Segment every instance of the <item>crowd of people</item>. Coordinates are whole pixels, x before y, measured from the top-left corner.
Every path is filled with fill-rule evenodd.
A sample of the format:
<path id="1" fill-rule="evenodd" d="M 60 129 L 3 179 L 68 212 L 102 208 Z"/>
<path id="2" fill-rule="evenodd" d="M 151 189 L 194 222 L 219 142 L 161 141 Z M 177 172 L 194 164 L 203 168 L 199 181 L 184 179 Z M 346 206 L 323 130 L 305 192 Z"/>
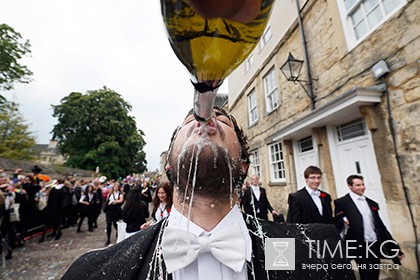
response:
<path id="1" fill-rule="evenodd" d="M 36 165 L 32 168 L 32 174 L 23 175 L 21 169 L 16 169 L 12 175 L 8 176 L 0 168 L 0 239 L 7 249 L 5 256 L 7 260 L 12 258 L 13 248 L 24 246 L 25 241 L 31 238 L 39 238 L 37 242 L 43 242 L 46 238 L 61 239 L 63 229 L 74 227 L 77 234 L 86 231 L 93 232 L 98 226 L 98 218 L 103 211 L 106 218 L 106 245 L 111 244 L 111 236 L 113 226 L 117 235 L 117 222 L 122 219 L 127 223 L 127 237 L 131 234 L 140 231 L 141 227 L 146 228 L 155 220 L 160 220 L 155 217 L 149 221 L 149 203 L 153 202 L 153 214 L 163 207 L 164 211 L 159 218 L 165 217 L 170 211 L 170 186 L 165 185 L 157 187 L 157 182 L 149 182 L 143 178 L 134 178 L 130 176 L 116 180 L 109 180 L 104 176 L 91 179 L 77 179 L 73 177 L 66 177 L 54 179 L 40 173 L 43 170 Z M 161 189 L 165 189 L 168 195 L 163 199 L 164 207 L 160 203 L 159 197 L 163 197 Z M 155 192 L 160 194 L 153 200 L 153 196 Z"/>

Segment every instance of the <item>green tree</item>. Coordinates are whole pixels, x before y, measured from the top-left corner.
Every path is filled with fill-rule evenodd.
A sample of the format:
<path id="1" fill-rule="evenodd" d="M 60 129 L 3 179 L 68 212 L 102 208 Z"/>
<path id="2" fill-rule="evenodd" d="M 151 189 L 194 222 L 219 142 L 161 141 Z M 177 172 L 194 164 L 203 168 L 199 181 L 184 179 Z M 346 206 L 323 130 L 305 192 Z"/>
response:
<path id="1" fill-rule="evenodd" d="M 26 83 L 30 83 L 32 72 L 24 65 L 20 64 L 19 60 L 21 60 L 25 55 L 29 55 L 31 53 L 30 48 L 30 44 L 28 40 L 23 40 L 21 34 L 17 32 L 11 27 L 6 24 L 0 24 L 0 90 L 9 90 L 13 88 L 15 82 Z"/>
<path id="2" fill-rule="evenodd" d="M 17 103 L 5 100 L 0 106 L 0 157 L 22 160 L 28 160 L 34 158 L 34 150 L 32 149 L 35 144 L 35 138 L 28 129 L 28 125 L 25 122 L 19 111 L 19 108 Z"/>
<path id="3" fill-rule="evenodd" d="M 101 89 L 89 91 L 85 94 L 73 92 L 61 100 L 59 105 L 53 105 L 53 116 L 57 118 L 58 122 L 53 129 L 53 138 L 58 141 L 62 153 L 68 156 L 67 165 L 72 167 L 93 170 L 99 165 L 101 173 L 113 178 L 145 170 L 147 164 L 143 148 L 146 143 L 143 138 L 144 133 L 137 129 L 135 119 L 127 114 L 131 111 L 131 105 L 124 101 L 120 95 L 106 86 Z"/>

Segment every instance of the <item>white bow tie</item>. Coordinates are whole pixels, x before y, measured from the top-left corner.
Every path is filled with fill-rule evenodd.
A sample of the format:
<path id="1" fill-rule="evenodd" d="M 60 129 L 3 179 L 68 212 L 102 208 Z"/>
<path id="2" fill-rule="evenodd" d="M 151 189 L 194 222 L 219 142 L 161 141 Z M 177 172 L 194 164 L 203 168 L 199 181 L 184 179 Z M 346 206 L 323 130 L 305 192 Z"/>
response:
<path id="1" fill-rule="evenodd" d="M 362 196 L 359 196 L 357 199 L 359 200 L 366 201 L 366 198 Z"/>
<path id="2" fill-rule="evenodd" d="M 196 259 L 200 253 L 210 252 L 216 259 L 236 272 L 239 272 L 243 269 L 245 261 L 245 243 L 240 226 L 235 223 L 211 234 L 210 236 L 199 237 L 192 233 L 175 228 L 167 227 L 164 232 L 161 245 L 164 258 L 168 273 L 172 272 L 185 267 L 192 263 Z"/>
<path id="3" fill-rule="evenodd" d="M 314 195 L 319 197 L 320 195 L 320 191 L 318 190 L 314 191 L 312 191 L 311 195 Z"/>

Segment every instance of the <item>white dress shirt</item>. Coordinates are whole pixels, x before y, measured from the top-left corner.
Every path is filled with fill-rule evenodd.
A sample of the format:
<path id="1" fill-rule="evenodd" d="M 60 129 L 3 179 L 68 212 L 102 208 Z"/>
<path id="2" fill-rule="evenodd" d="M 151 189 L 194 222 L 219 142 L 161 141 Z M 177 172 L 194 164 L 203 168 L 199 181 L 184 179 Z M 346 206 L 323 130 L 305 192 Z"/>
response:
<path id="1" fill-rule="evenodd" d="M 308 192 L 318 209 L 321 216 L 323 215 L 323 209 L 321 200 L 320 195 L 320 191 L 318 190 L 314 190 L 310 188 L 307 186 L 305 186 L 306 191 Z"/>
<path id="2" fill-rule="evenodd" d="M 251 185 L 252 190 L 254 194 L 258 201 L 260 200 L 261 190 L 260 192 L 260 187 L 258 186 Z"/>
<path id="3" fill-rule="evenodd" d="M 367 202 L 365 196 L 360 196 L 352 192 L 350 192 L 350 196 L 354 202 L 360 213 L 362 217 L 363 221 L 364 235 L 365 241 L 372 242 L 377 240 L 376 234 L 374 230 L 374 223 L 372 213 L 370 207 Z M 351 228 L 351 223 L 350 226 Z"/>
<path id="4" fill-rule="evenodd" d="M 247 265 L 246 261 L 243 268 L 239 273 L 235 273 L 232 269 L 219 262 L 209 251 L 205 253 L 200 253 L 196 260 L 189 265 L 172 273 L 173 280 L 185 280 L 189 279 L 200 280 L 228 280 L 232 279 L 239 280 L 247 280 Z M 246 248 L 245 250 L 247 262 L 251 261 L 252 247 L 251 239 L 249 235 L 248 230 L 244 221 L 243 217 L 236 204 L 235 204 L 231 210 L 219 223 L 212 231 L 208 232 L 203 229 L 189 220 L 174 207 L 173 207 L 168 219 L 168 227 L 173 227 L 190 232 L 198 236 L 204 236 L 209 235 L 233 223 L 238 223 L 241 228 Z"/>

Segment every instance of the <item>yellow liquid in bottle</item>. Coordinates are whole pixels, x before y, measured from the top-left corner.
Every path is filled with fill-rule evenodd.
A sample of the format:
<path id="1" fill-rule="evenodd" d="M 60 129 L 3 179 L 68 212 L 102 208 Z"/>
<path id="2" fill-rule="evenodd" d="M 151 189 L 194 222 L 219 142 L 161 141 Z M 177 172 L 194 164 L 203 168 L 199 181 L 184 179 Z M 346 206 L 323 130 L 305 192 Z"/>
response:
<path id="1" fill-rule="evenodd" d="M 206 82 L 221 81 L 225 78 L 244 61 L 257 44 L 264 31 L 268 21 L 272 5 L 273 5 L 273 0 L 262 1 L 260 13 L 254 21 L 246 24 L 220 18 L 208 20 L 204 19 L 197 13 L 193 9 L 187 2 L 180 0 L 161 0 L 161 7 L 163 19 L 171 46 L 177 56 L 191 74 L 195 82 Z"/>

